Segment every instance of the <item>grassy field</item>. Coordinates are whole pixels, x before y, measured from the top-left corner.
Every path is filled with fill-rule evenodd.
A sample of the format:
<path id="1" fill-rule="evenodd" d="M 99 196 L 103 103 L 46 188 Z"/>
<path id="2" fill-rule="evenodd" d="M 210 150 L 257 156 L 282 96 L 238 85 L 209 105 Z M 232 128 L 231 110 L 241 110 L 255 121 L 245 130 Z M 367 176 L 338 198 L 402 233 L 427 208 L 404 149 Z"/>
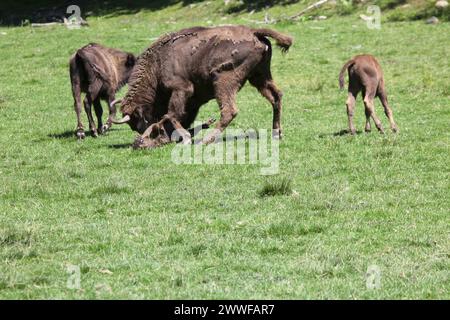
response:
<path id="1" fill-rule="evenodd" d="M 78 142 L 73 135 L 76 123 L 69 83 L 68 59 L 76 49 L 91 41 L 139 53 L 161 34 L 188 26 L 233 23 L 252 25 L 248 20 L 260 20 L 265 13 L 227 15 L 212 14 L 203 2 L 192 8 L 176 5 L 153 11 L 89 18 L 90 27 L 77 30 L 63 28 L 0 27 L 0 299 L 172 298 L 363 299 L 450 298 L 450 184 L 449 129 L 450 67 L 449 24 L 427 25 L 422 22 L 383 22 L 381 30 L 371 30 L 355 15 L 318 21 L 276 24 L 270 27 L 294 36 L 295 44 L 287 56 L 275 51 L 273 61 L 273 75 L 284 92 L 283 124 L 285 137 L 280 146 L 280 173 L 274 176 L 262 176 L 258 165 L 175 165 L 171 160 L 172 145 L 155 150 L 133 151 L 129 146 L 136 134 L 127 127 L 116 127 L 107 135 Z M 389 97 L 401 133 L 342 135 L 341 131 L 347 128 L 345 105 L 346 93 L 338 90 L 337 76 L 344 62 L 357 53 L 373 53 L 384 67 Z M 231 128 L 271 128 L 272 108 L 251 86 L 245 86 L 238 98 L 239 113 Z M 366 285 L 367 270 L 374 266 L 381 271 L 380 287 L 372 289 Z M 69 271 L 74 265 L 81 270 L 80 289 L 67 288 L 73 279 Z M 216 103 L 212 102 L 202 108 L 199 120 L 219 114 Z M 359 131 L 363 131 L 364 113 L 362 102 L 358 101 L 355 122 Z M 386 128 L 388 123 L 377 101 L 376 109 Z M 284 193 L 270 192 L 277 183 L 283 187 Z M 284 9 L 276 6 L 275 13 Z"/>

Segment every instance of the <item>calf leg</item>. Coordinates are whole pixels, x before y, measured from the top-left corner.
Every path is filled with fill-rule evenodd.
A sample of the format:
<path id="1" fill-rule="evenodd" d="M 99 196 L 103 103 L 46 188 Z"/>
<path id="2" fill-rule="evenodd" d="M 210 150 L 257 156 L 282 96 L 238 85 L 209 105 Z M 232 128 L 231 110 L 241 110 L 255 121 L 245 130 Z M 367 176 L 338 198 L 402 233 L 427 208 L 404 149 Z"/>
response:
<path id="1" fill-rule="evenodd" d="M 85 97 L 84 102 L 85 111 L 87 115 L 89 122 L 89 126 L 93 137 L 97 137 L 98 136 L 97 131 L 94 120 L 93 121 L 92 110 L 92 105 L 95 100 L 97 100 L 98 96 L 99 93 L 102 86 L 102 82 L 100 80 L 96 79 L 94 82 L 90 83 L 89 87 L 88 88 L 88 92 Z"/>
<path id="2" fill-rule="evenodd" d="M 77 127 L 75 132 L 78 139 L 82 139 L 86 137 L 85 136 L 83 125 L 81 119 L 81 111 L 82 107 L 81 96 L 81 90 L 80 86 L 79 81 L 78 79 L 73 79 L 72 82 L 72 91 L 74 99 L 74 109 L 76 113 L 77 119 Z"/>
<path id="3" fill-rule="evenodd" d="M 92 112 L 92 102 L 93 102 L 91 97 L 89 93 L 85 98 L 84 101 L 84 105 L 85 111 L 87 115 L 92 136 L 95 137 L 97 137 L 98 136 L 93 117 Z"/>
<path id="4" fill-rule="evenodd" d="M 76 132 L 75 132 L 78 138 L 79 139 L 83 139 L 85 138 L 85 134 L 83 126 L 81 119 L 81 108 L 82 103 L 81 102 L 81 98 L 78 96 L 79 97 L 75 98 L 74 107 L 77 117 L 77 127 Z"/>
<path id="5" fill-rule="evenodd" d="M 111 105 L 112 103 L 115 99 L 115 95 L 113 94 L 109 94 L 107 99 L 108 105 L 109 115 L 107 120 L 105 124 L 101 127 L 101 131 L 102 133 L 106 133 L 112 126 L 113 120 L 116 116 L 116 109 L 115 105 Z"/>
<path id="6" fill-rule="evenodd" d="M 353 120 L 355 107 L 357 92 L 356 94 L 353 92 L 349 91 L 348 93 L 348 97 L 346 103 L 347 112 L 348 120 L 349 132 L 353 135 L 357 134 L 356 133 L 356 131 Z"/>
<path id="7" fill-rule="evenodd" d="M 371 88 L 366 88 L 367 91 L 365 93 L 364 100 L 364 104 L 367 111 L 366 111 L 371 117 L 380 133 L 384 133 L 384 130 L 382 124 L 380 120 L 377 116 L 374 109 L 374 100 L 375 92 L 376 91 Z"/>
<path id="8" fill-rule="evenodd" d="M 204 130 L 209 129 L 212 124 L 216 121 L 214 118 L 209 118 L 208 121 L 200 125 L 193 128 L 188 129 L 189 134 L 193 137 L 195 137 L 200 131 Z"/>
<path id="9" fill-rule="evenodd" d="M 103 133 L 102 124 L 102 119 L 103 111 L 100 100 L 98 97 L 93 101 L 95 113 L 97 118 L 97 131 L 101 134 Z"/>
<path id="10" fill-rule="evenodd" d="M 389 120 L 391 129 L 394 133 L 398 132 L 398 128 L 394 120 L 392 110 L 388 103 L 387 96 L 386 92 L 384 88 L 384 84 L 380 84 L 380 89 L 378 93 L 378 96 L 384 108 L 385 114 Z"/>
<path id="11" fill-rule="evenodd" d="M 371 115 L 370 110 L 365 107 L 366 124 L 365 125 L 365 132 L 371 132 L 371 126 L 370 119 Z"/>

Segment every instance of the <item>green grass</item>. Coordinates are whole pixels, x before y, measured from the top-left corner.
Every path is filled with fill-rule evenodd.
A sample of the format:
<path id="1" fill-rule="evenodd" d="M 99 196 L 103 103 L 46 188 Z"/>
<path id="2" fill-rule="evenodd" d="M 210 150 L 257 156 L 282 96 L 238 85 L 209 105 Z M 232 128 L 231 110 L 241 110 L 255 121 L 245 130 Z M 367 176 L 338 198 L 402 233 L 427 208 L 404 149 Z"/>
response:
<path id="1" fill-rule="evenodd" d="M 433 26 L 418 22 L 383 23 L 381 30 L 369 30 L 356 15 L 316 22 L 284 23 L 270 27 L 295 36 L 295 45 L 285 57 L 276 50 L 273 59 L 273 76 L 284 93 L 284 139 L 280 146 L 280 174 L 269 177 L 261 176 L 259 165 L 175 165 L 171 160 L 172 145 L 155 150 L 134 151 L 127 147 L 136 135 L 127 127 L 117 127 L 106 136 L 77 142 L 72 134 L 76 125 L 68 74 L 68 58 L 75 50 L 88 42 L 93 41 L 139 53 L 162 33 L 189 26 L 229 23 L 250 23 L 246 19 L 260 19 L 264 13 L 228 16 L 212 15 L 203 2 L 192 8 L 175 5 L 157 11 L 110 17 L 91 17 L 89 29 L 68 30 L 63 27 L 39 28 L 0 28 L 0 176 L 0 298 L 67 298 L 71 299 L 108 298 L 272 298 L 403 299 L 408 298 L 449 299 L 450 242 L 449 69 L 448 22 Z M 352 56 L 364 51 L 378 57 L 384 69 L 389 96 L 401 133 L 338 135 L 346 126 L 345 93 L 338 90 L 337 76 L 343 63 Z M 272 108 L 253 88 L 246 86 L 238 97 L 239 114 L 231 128 L 271 128 Z M 381 288 L 366 288 L 366 272 L 374 264 L 381 270 Z M 79 266 L 81 273 L 81 290 L 67 289 L 69 265 Z M 269 187 L 276 195 L 261 197 L 261 190 L 288 178 L 293 192 L 280 192 L 280 188 Z M 202 108 L 199 120 L 219 115 L 217 105 L 213 101 Z M 359 131 L 363 130 L 364 110 L 359 100 L 355 120 Z M 386 128 L 387 122 L 377 101 L 376 109 Z M 279 11 L 291 8 L 274 7 Z"/>
<path id="2" fill-rule="evenodd" d="M 260 192 L 260 196 L 263 197 L 271 196 L 284 195 L 291 195 L 292 193 L 292 181 L 286 178 L 281 178 L 281 179 L 274 181 L 270 181 L 265 184 Z"/>

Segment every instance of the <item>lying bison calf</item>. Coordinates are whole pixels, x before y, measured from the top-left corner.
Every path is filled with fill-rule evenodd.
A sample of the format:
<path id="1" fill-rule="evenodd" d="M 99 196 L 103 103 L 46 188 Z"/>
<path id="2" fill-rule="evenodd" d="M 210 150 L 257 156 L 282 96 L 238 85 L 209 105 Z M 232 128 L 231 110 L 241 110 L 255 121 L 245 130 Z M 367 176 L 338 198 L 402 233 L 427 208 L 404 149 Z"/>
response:
<path id="1" fill-rule="evenodd" d="M 103 133 L 107 131 L 111 126 L 113 117 L 114 119 L 116 112 L 114 106 L 110 104 L 115 98 L 115 93 L 127 83 L 136 60 L 133 54 L 91 43 L 78 50 L 70 59 L 70 75 L 73 95 L 78 122 L 76 132 L 77 138 L 85 138 L 84 129 L 81 120 L 81 92 L 86 93 L 84 101 L 84 107 L 87 114 L 90 130 L 95 138 L 97 135 L 97 130 L 93 119 L 91 107 L 93 103 L 98 122 L 98 132 Z M 103 111 L 101 106 L 100 99 L 106 100 L 109 106 L 109 117 L 106 124 L 102 126 L 102 115 Z"/>
<path id="2" fill-rule="evenodd" d="M 379 98 L 384 108 L 385 113 L 389 120 L 391 128 L 394 133 L 398 131 L 397 125 L 395 124 L 392 111 L 388 103 L 383 74 L 381 67 L 377 60 L 372 55 L 358 55 L 347 62 L 343 67 L 339 75 L 339 81 L 340 89 L 344 88 L 344 75 L 346 70 L 348 70 L 349 79 L 348 94 L 348 98 L 346 103 L 350 133 L 354 135 L 356 131 L 353 123 L 354 109 L 357 95 L 361 90 L 365 107 L 366 120 L 365 131 L 367 132 L 371 131 L 370 117 L 372 117 L 378 130 L 382 133 L 384 132 L 381 122 L 375 113 L 374 106 L 374 99 L 376 95 Z"/>

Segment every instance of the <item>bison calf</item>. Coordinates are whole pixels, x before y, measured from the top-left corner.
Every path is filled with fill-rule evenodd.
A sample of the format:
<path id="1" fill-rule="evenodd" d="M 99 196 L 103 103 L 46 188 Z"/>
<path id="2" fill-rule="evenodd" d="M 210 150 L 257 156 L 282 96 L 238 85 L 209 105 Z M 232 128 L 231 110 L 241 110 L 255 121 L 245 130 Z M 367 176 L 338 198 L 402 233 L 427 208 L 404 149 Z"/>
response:
<path id="1" fill-rule="evenodd" d="M 398 129 L 394 121 L 392 110 L 388 103 L 383 74 L 381 67 L 377 60 L 372 55 L 358 55 L 347 62 L 343 67 L 339 75 L 339 81 L 340 89 L 344 88 L 344 79 L 345 71 L 348 70 L 349 79 L 348 94 L 348 98 L 346 103 L 347 109 L 349 128 L 352 135 L 356 133 L 355 127 L 353 122 L 354 110 L 357 95 L 361 90 L 365 107 L 366 122 L 365 129 L 366 132 L 371 131 L 370 118 L 372 118 L 378 130 L 382 133 L 384 132 L 381 122 L 375 113 L 374 106 L 374 99 L 376 95 L 379 98 L 384 108 L 385 113 L 389 120 L 392 131 L 397 133 Z"/>
<path id="2" fill-rule="evenodd" d="M 70 75 L 73 95 L 78 122 L 76 132 L 77 137 L 81 139 L 85 137 L 84 129 L 81 120 L 81 92 L 85 93 L 84 106 L 88 119 L 91 132 L 95 138 L 98 134 L 97 132 L 104 133 L 111 127 L 113 118 L 115 117 L 116 111 L 114 107 L 111 103 L 115 98 L 115 93 L 127 83 L 136 60 L 133 54 L 110 48 L 105 47 L 99 44 L 91 43 L 78 50 L 70 59 Z M 103 110 L 99 99 L 105 99 L 109 106 L 109 117 L 106 124 L 102 126 L 102 118 Z M 92 103 L 94 107 L 98 122 L 98 126 L 96 129 L 92 114 Z"/>

